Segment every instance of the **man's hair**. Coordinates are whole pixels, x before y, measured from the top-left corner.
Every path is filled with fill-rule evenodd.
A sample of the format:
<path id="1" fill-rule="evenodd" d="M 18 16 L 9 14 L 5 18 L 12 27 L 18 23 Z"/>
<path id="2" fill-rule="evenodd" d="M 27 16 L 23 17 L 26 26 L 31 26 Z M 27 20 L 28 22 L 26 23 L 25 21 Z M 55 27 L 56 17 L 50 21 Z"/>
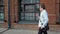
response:
<path id="1" fill-rule="evenodd" d="M 40 4 L 40 7 L 44 9 L 45 9 L 45 5 L 44 4 Z"/>

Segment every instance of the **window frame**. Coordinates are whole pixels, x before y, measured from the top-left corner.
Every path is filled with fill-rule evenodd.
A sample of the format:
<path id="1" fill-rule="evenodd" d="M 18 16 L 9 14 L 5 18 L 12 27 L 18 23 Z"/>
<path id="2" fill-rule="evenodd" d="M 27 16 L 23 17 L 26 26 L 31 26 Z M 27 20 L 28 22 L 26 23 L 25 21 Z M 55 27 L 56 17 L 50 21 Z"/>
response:
<path id="1" fill-rule="evenodd" d="M 35 9 L 36 9 L 36 6 L 38 4 L 39 6 L 40 2 L 38 3 L 35 2 L 35 3 L 29 3 L 29 4 L 21 3 L 21 5 L 35 5 Z M 40 12 L 37 12 L 36 11 L 31 13 L 35 13 L 35 16 L 34 16 L 36 20 L 36 13 L 39 13 L 40 16 Z M 23 13 L 30 13 L 30 12 L 23 12 Z M 20 18 L 21 16 L 19 17 L 19 14 L 18 14 L 18 17 L 19 17 L 18 19 L 20 18 L 21 19 L 21 18 Z M 18 8 L 18 13 L 21 13 L 19 12 L 19 8 Z M 18 7 L 19 7 L 19 5 L 20 3 L 18 3 Z M 37 23 L 38 21 L 35 20 L 34 22 L 36 21 Z M 19 22 L 22 20 L 19 20 Z M 26 21 L 29 21 L 29 20 L 26 20 Z M 24 19 L 23 21 L 25 21 Z M 25 11 L 25 10 L 22 10 Z M 30 22 L 31 22 L 31 19 Z M 40 1 L 40 0 L 39 0 Z M 21 12 L 22 13 L 22 12 Z"/>

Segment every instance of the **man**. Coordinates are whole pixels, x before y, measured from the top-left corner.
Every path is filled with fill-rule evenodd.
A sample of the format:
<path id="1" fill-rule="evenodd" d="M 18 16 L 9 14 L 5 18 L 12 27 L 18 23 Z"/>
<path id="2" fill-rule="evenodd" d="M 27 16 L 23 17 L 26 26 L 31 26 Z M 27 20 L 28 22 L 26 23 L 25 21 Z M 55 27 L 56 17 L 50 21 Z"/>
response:
<path id="1" fill-rule="evenodd" d="M 48 26 L 48 20 L 49 22 L 48 15 L 48 14 L 46 10 L 45 11 L 45 7 L 44 4 L 40 4 L 40 16 L 38 17 L 39 19 L 39 25 L 38 23 L 39 30 L 38 34 L 43 34 L 41 33 L 47 34 L 47 28 L 46 30 L 47 27 L 45 26 Z"/>

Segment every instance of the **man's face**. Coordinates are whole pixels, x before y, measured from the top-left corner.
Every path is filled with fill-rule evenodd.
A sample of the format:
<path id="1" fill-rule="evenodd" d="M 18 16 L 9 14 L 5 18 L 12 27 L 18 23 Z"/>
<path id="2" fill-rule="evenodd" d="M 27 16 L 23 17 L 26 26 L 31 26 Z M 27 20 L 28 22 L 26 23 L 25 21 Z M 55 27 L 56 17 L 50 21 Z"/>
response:
<path id="1" fill-rule="evenodd" d="M 44 9 L 40 7 L 40 11 L 42 11 Z"/>

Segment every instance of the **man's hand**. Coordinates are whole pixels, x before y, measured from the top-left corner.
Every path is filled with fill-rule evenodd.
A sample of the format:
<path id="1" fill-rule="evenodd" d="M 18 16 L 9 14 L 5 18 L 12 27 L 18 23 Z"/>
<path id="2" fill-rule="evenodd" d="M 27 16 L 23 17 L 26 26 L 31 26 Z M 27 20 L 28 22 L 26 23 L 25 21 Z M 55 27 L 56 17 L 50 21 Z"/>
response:
<path id="1" fill-rule="evenodd" d="M 37 16 L 39 16 L 38 12 L 36 15 Z"/>
<path id="2" fill-rule="evenodd" d="M 46 28 L 43 26 L 41 26 L 41 29 Z"/>

